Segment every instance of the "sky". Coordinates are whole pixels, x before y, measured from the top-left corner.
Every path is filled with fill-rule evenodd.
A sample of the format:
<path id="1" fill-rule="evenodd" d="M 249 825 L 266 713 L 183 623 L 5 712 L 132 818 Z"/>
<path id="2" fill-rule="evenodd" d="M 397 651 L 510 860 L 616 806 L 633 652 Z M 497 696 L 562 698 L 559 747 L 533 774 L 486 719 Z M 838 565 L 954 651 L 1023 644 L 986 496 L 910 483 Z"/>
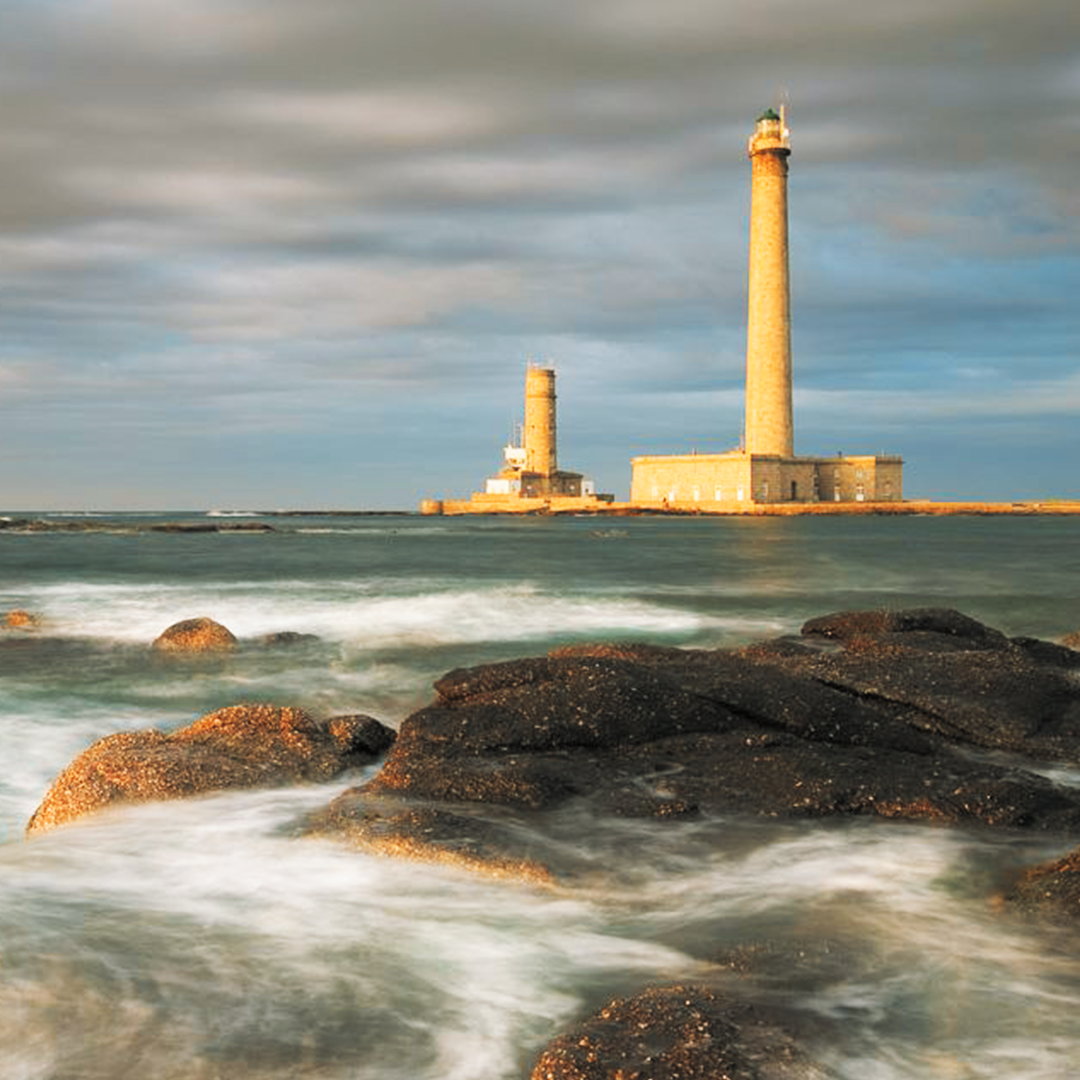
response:
<path id="1" fill-rule="evenodd" d="M 1080 498 L 1080 4 L 1066 0 L 544 0 L 0 0 L 0 509 L 312 508 L 413 509 L 423 497 L 465 497 L 495 472 L 521 413 L 526 363 L 551 363 L 558 371 L 560 463 L 625 499 L 633 455 L 720 451 L 738 445 L 742 419 L 749 177 L 746 141 L 760 112 L 786 99 L 792 147 L 789 187 L 796 452 L 903 454 L 907 497 L 943 499 Z"/>

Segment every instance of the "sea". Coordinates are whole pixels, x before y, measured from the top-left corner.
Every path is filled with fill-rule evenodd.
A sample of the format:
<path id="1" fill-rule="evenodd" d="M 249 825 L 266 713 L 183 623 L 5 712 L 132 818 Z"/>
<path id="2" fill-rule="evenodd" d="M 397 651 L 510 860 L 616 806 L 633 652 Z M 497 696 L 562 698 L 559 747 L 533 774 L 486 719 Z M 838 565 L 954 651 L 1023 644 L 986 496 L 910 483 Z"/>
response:
<path id="1" fill-rule="evenodd" d="M 0 610 L 25 609 L 41 618 L 37 630 L 0 632 L 0 1079 L 5 1080 L 521 1080 L 549 1041 L 612 999 L 651 986 L 691 980 L 782 1013 L 829 1076 L 851 1080 L 1064 1080 L 1080 1073 L 1080 940 L 1074 926 L 1026 922 L 990 899 L 1014 868 L 1071 850 L 1080 837 L 981 832 L 875 821 L 774 821 L 736 815 L 670 822 L 562 818 L 560 840 L 590 872 L 582 885 L 548 888 L 371 855 L 301 835 L 297 823 L 377 767 L 326 784 L 240 792 L 113 809 L 27 840 L 24 825 L 59 772 L 82 750 L 108 733 L 153 727 L 169 732 L 216 708 L 248 701 L 298 705 L 318 716 L 363 712 L 394 726 L 433 697 L 432 681 L 452 668 L 542 653 L 559 644 L 617 640 L 715 649 L 797 632 L 807 618 L 849 608 L 951 606 L 1009 633 L 1053 639 L 1080 627 L 1080 517 L 596 518 L 261 515 L 256 512 L 70 515 L 10 514 L 96 525 L 92 531 L 0 532 Z M 171 623 L 200 615 L 217 619 L 241 639 L 242 649 L 223 663 L 167 664 L 155 659 L 148 646 Z M 151 524 L 263 521 L 273 532 L 154 532 Z M 1031 765 L 1063 785 L 1080 786 L 1080 762 Z M 286 647 L 261 641 L 280 630 L 313 636 Z M 522 818 L 519 829 L 546 829 L 545 822 Z"/>

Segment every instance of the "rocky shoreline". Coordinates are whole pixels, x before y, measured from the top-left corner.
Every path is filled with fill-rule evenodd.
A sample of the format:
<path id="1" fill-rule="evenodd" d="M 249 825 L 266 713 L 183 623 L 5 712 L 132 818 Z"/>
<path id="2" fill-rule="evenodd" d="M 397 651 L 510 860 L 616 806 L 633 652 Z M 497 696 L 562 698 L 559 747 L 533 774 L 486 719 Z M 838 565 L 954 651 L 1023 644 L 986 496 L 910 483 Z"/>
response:
<path id="1" fill-rule="evenodd" d="M 371 717 L 352 715 L 317 719 L 292 706 L 240 705 L 218 710 L 171 734 L 149 731 L 110 735 L 79 755 L 57 779 L 28 824 L 32 835 L 121 802 L 177 798 L 230 788 L 321 782 L 382 758 L 378 773 L 297 824 L 297 836 L 329 838 L 364 852 L 445 864 L 539 888 L 573 891 L 582 885 L 581 869 L 562 845 L 536 839 L 567 806 L 589 819 L 636 818 L 666 823 L 676 844 L 682 822 L 734 815 L 780 820 L 862 817 L 974 830 L 1005 829 L 1058 837 L 1064 848 L 1080 839 L 1080 787 L 1061 786 L 1039 774 L 1048 761 L 1080 766 L 1080 653 L 1066 644 L 1009 636 L 950 609 L 834 613 L 805 623 L 800 634 L 736 649 L 692 650 L 638 644 L 576 645 L 541 656 L 451 671 L 435 683 L 435 698 L 393 730 Z M 532 1080 L 727 1076 L 733 1080 L 823 1077 L 786 1019 L 723 993 L 706 982 L 649 987 L 611 1003 L 550 1044 L 533 1067 Z M 998 883 L 987 899 L 998 912 L 1080 927 L 1080 847 L 1061 858 Z M 153 643 L 156 654 L 192 660 L 249 647 L 209 620 L 184 620 Z M 537 828 L 527 832 L 515 826 L 522 814 Z M 38 631 L 31 624 L 2 634 Z"/>
<path id="2" fill-rule="evenodd" d="M 55 532 L 70 533 L 208 533 L 236 532 L 245 533 L 261 533 L 274 531 L 273 525 L 258 521 L 193 521 L 144 523 L 104 518 L 84 519 L 49 519 L 0 517 L 0 531 L 18 534 L 51 533 Z"/>

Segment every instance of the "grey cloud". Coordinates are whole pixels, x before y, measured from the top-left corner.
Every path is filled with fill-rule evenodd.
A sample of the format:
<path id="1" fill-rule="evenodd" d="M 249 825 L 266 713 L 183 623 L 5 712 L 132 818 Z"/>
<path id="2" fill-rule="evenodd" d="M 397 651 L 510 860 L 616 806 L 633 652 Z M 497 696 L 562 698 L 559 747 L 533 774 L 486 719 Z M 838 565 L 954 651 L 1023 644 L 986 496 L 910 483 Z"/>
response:
<path id="1" fill-rule="evenodd" d="M 298 430 L 318 426 L 310 414 L 363 415 L 374 445 L 385 445 L 394 425 L 364 411 L 370 398 L 390 417 L 399 388 L 476 426 L 518 406 L 520 366 L 535 351 L 553 354 L 580 409 L 617 401 L 644 442 L 702 431 L 734 408 L 741 368 L 747 178 L 744 145 L 753 116 L 785 87 L 791 96 L 796 365 L 811 392 L 838 388 L 846 379 L 887 395 L 900 415 L 945 378 L 933 368 L 943 354 L 1003 379 L 1018 341 L 1039 343 L 1017 378 L 1065 379 L 1075 360 L 1073 305 L 1054 277 L 1071 273 L 1080 244 L 1074 120 L 1080 14 L 1066 0 L 916 0 L 900 5 L 772 0 L 750 5 L 699 0 L 559 0 L 540 6 L 493 0 L 233 0 L 89 0 L 79 5 L 30 0 L 6 7 L 0 53 L 0 261 L 0 375 L 27 400 L 109 403 L 110 389 L 167 427 L 163 388 L 183 405 L 177 425 L 222 420 L 253 433 L 285 422 L 282 399 L 304 402 Z M 627 423 L 609 419 L 612 441 L 627 441 Z"/>

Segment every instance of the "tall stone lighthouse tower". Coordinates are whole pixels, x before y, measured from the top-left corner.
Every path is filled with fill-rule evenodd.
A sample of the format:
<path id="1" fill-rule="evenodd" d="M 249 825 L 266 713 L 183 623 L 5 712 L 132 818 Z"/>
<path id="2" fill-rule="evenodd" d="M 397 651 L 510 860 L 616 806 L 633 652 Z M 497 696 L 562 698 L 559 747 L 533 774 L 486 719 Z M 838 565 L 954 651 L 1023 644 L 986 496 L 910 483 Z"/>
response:
<path id="1" fill-rule="evenodd" d="M 650 508 L 726 513 L 770 503 L 893 502 L 902 500 L 902 458 L 895 455 L 841 455 L 824 457 L 794 456 L 787 197 L 789 136 L 782 105 L 778 114 L 770 108 L 759 117 L 747 148 L 751 162 L 751 191 L 744 441 L 737 449 L 715 454 L 648 455 L 633 458 L 631 503 Z"/>
<path id="2" fill-rule="evenodd" d="M 788 256 L 787 191 L 788 158 L 790 154 L 789 135 L 782 109 L 779 115 L 770 108 L 759 117 L 748 147 L 752 170 L 749 260 L 746 382 L 745 451 L 752 455 L 774 455 L 784 458 L 793 457 L 792 385 Z"/>

